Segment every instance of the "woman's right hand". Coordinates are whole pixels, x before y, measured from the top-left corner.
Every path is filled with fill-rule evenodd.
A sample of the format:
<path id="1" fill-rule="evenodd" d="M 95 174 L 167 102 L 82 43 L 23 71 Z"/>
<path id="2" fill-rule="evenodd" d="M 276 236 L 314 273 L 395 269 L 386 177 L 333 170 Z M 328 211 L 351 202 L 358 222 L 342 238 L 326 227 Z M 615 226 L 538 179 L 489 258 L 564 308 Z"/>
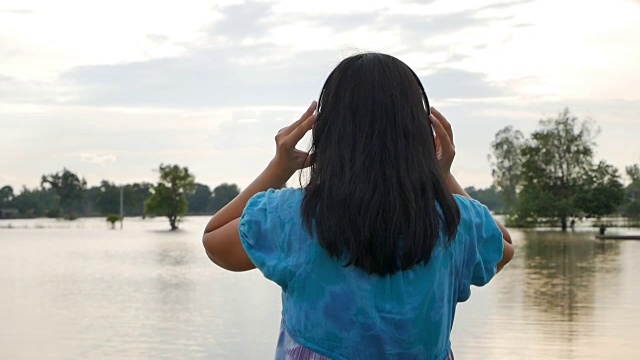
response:
<path id="1" fill-rule="evenodd" d="M 287 180 L 298 170 L 311 166 L 313 161 L 313 156 L 306 152 L 296 149 L 297 144 L 307 132 L 311 130 L 317 117 L 316 109 L 318 103 L 314 100 L 308 108 L 296 122 L 280 130 L 275 137 L 276 147 L 276 154 L 271 163 L 272 166 Z"/>
<path id="2" fill-rule="evenodd" d="M 431 107 L 431 114 L 429 117 L 436 134 L 435 139 L 437 152 L 440 165 L 444 173 L 446 186 L 452 193 L 471 198 L 450 172 L 452 163 L 455 156 L 455 147 L 453 141 L 453 135 L 451 125 L 441 113 L 433 107 Z M 508 231 L 503 225 L 496 221 L 496 223 L 503 235 L 503 253 L 502 258 L 497 265 L 497 273 L 513 258 L 514 254 L 511 237 Z"/>
<path id="3" fill-rule="evenodd" d="M 452 163 L 455 156 L 455 146 L 453 142 L 453 136 L 451 124 L 447 120 L 435 107 L 431 107 L 431 114 L 429 118 L 435 131 L 435 138 L 436 150 L 439 162 L 444 175 L 447 176 L 450 174 Z"/>

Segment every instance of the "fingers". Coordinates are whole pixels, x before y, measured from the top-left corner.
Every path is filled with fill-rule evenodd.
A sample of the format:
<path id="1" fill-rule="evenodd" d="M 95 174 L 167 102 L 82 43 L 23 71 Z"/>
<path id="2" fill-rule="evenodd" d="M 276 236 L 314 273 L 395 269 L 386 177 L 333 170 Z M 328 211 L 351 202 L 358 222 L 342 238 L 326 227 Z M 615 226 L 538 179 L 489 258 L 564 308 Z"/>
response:
<path id="1" fill-rule="evenodd" d="M 435 135 L 434 138 L 436 151 L 436 155 L 438 159 L 441 159 L 443 155 L 442 151 L 442 147 L 440 143 L 440 139 L 439 136 Z"/>
<path id="2" fill-rule="evenodd" d="M 293 143 L 294 145 L 298 143 L 307 132 L 312 129 L 314 123 L 317 117 L 317 114 L 313 113 L 305 119 L 291 132 L 287 138 L 287 140 Z"/>
<path id="3" fill-rule="evenodd" d="M 298 167 L 301 169 L 306 168 L 310 166 L 314 163 L 314 154 L 296 149 L 294 153 L 299 159 L 300 166 Z"/>
<path id="4" fill-rule="evenodd" d="M 300 117 L 298 121 L 302 121 L 307 118 L 311 115 L 313 114 L 317 107 L 317 103 L 314 99 L 310 105 L 303 115 Z"/>
<path id="5" fill-rule="evenodd" d="M 313 100 L 311 104 L 308 108 L 302 115 L 299 119 L 289 126 L 280 130 L 278 133 L 283 133 L 284 135 L 288 135 L 292 133 L 295 129 L 303 123 L 313 114 L 317 107 L 317 102 Z"/>
<path id="6" fill-rule="evenodd" d="M 436 117 L 435 114 L 429 115 L 429 118 L 435 131 L 441 147 L 444 152 L 444 149 L 453 148 L 453 144 L 449 135 L 442 123 L 441 120 Z"/>
<path id="7" fill-rule="evenodd" d="M 451 125 L 448 121 L 435 107 L 431 107 L 432 116 L 433 116 L 441 123 L 447 134 L 449 138 L 451 143 L 453 144 L 453 134 Z"/>
<path id="8" fill-rule="evenodd" d="M 309 107 L 301 117 L 301 118 L 288 127 L 282 130 L 277 134 L 283 138 L 283 145 L 291 147 L 295 147 L 295 146 L 302 138 L 312 127 L 317 117 L 317 113 L 314 112 L 317 106 L 317 102 L 313 101 Z"/>

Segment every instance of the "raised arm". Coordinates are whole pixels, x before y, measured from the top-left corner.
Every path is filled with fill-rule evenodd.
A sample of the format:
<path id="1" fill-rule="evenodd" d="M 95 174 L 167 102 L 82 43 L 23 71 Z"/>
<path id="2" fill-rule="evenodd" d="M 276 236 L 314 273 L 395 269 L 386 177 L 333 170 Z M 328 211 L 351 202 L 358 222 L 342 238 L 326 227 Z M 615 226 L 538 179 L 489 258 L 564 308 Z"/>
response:
<path id="1" fill-rule="evenodd" d="M 501 231 L 503 235 L 503 255 L 501 261 L 497 265 L 497 272 L 499 272 L 512 258 L 514 254 L 511 237 L 507 229 L 494 218 L 494 220 Z M 447 185 L 450 190 L 453 194 L 456 194 L 471 198 L 464 190 L 451 173 L 447 178 Z"/>
<path id="2" fill-rule="evenodd" d="M 453 141 L 453 135 L 451 125 L 443 115 L 436 109 L 432 107 L 431 109 L 432 113 L 429 117 L 436 134 L 436 144 L 438 148 L 438 152 L 442 169 L 445 175 L 446 185 L 452 193 L 471 198 L 450 172 L 452 162 L 455 155 L 455 147 Z M 511 237 L 507 229 L 494 218 L 494 220 L 501 231 L 503 235 L 503 253 L 502 258 L 497 267 L 498 272 L 513 258 L 514 250 Z"/>
<path id="3" fill-rule="evenodd" d="M 311 164 L 311 159 L 307 153 L 298 150 L 294 147 L 312 127 L 316 117 L 314 112 L 318 104 L 314 101 L 298 121 L 280 131 L 276 136 L 277 151 L 274 158 L 263 172 L 246 188 L 235 198 L 212 217 L 205 228 L 202 241 L 209 259 L 216 264 L 228 270 L 235 271 L 244 271 L 256 268 L 248 257 L 241 243 L 239 231 L 239 220 L 246 205 L 250 198 L 257 193 L 273 188 L 281 188 L 296 171 Z"/>

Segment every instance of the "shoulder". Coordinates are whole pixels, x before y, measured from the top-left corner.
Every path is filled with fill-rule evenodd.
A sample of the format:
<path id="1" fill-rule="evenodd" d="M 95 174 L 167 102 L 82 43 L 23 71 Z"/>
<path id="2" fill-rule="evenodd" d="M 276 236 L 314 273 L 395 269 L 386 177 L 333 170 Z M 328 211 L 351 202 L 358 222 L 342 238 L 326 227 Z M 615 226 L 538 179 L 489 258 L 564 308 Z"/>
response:
<path id="1" fill-rule="evenodd" d="M 503 251 L 503 235 L 495 220 L 486 206 L 475 200 L 465 197 L 456 195 L 455 197 L 460 209 L 461 219 L 456 238 L 461 240 L 462 270 L 460 290 L 458 301 L 465 301 L 470 295 L 469 285 L 483 286 L 496 274 L 497 266 L 502 257 Z"/>
<path id="2" fill-rule="evenodd" d="M 255 194 L 247 203 L 245 207 L 245 212 L 261 208 L 268 210 L 277 211 L 291 210 L 295 209 L 298 211 L 304 195 L 303 189 L 293 188 L 286 188 L 284 189 L 270 189 L 266 191 Z"/>
<path id="3" fill-rule="evenodd" d="M 467 213 L 471 213 L 479 211 L 488 211 L 488 208 L 477 200 L 465 196 L 454 194 L 453 196 L 462 214 Z"/>
<path id="4" fill-rule="evenodd" d="M 285 189 L 271 189 L 256 194 L 247 202 L 240 220 L 240 228 L 241 232 L 250 228 L 254 229 L 253 233 L 259 228 L 264 234 L 273 234 L 275 229 L 284 227 L 288 225 L 298 224 L 300 221 L 300 208 L 304 193 L 302 189 L 290 188 Z"/>
<path id="5" fill-rule="evenodd" d="M 240 220 L 239 229 L 241 242 L 249 258 L 258 269 L 269 279 L 275 282 L 285 289 L 300 267 L 304 263 L 301 236 L 303 229 L 300 219 L 300 203 L 303 197 L 303 191 L 299 189 L 271 189 L 254 195 L 248 202 Z"/>
<path id="6" fill-rule="evenodd" d="M 474 199 L 455 194 L 454 197 L 459 207 L 461 216 L 459 228 L 464 233 L 473 229 L 473 232 L 478 232 L 501 233 L 489 209 L 485 205 Z"/>
<path id="7" fill-rule="evenodd" d="M 493 224 L 494 221 L 490 211 L 487 207 L 478 201 L 467 197 L 455 194 L 454 198 L 459 208 L 461 217 L 460 224 L 462 226 L 486 222 Z"/>

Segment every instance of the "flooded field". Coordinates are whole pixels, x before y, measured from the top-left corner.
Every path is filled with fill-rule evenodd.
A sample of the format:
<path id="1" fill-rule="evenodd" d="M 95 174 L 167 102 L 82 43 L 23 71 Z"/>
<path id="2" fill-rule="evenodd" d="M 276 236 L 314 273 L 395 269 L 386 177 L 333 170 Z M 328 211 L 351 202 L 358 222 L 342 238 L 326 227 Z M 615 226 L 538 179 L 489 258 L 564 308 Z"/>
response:
<path id="1" fill-rule="evenodd" d="M 167 232 L 168 222 L 163 219 L 126 219 L 123 230 L 110 230 L 102 219 L 83 219 L 71 222 L 43 220 L 0 220 L 0 359 L 114 359 L 129 358 L 202 359 L 267 359 L 273 357 L 281 310 L 279 289 L 255 271 L 239 274 L 222 271 L 208 261 L 201 246 L 201 231 L 208 219 L 204 217 L 190 217 L 183 221 L 180 232 Z M 516 256 L 510 265 L 485 288 L 474 288 L 470 301 L 459 305 L 452 338 L 454 353 L 458 359 L 633 359 L 640 357 L 640 241 L 594 241 L 594 228 L 564 234 L 556 231 L 513 231 Z M 634 233 L 624 229 L 609 229 L 607 233 Z"/>

